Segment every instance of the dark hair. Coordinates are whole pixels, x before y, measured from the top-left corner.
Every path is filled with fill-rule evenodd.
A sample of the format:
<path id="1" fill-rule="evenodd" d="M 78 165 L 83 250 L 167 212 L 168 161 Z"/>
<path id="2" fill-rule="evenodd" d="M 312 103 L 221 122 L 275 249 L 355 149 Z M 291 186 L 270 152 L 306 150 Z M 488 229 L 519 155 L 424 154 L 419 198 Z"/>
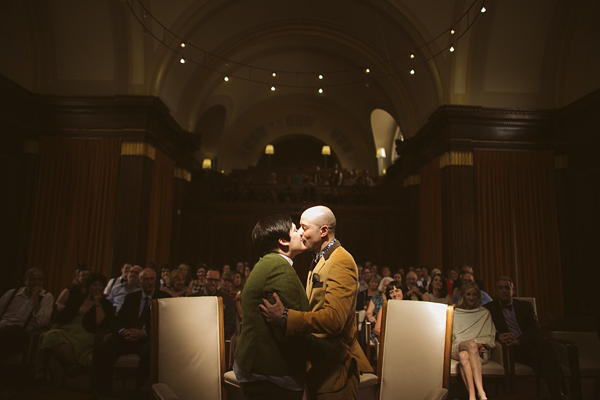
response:
<path id="1" fill-rule="evenodd" d="M 104 287 L 105 287 L 107 282 L 106 278 L 103 274 L 99 273 L 94 273 L 90 274 L 86 282 L 85 283 L 85 289 L 88 294 L 90 286 L 96 282 L 101 282 L 103 286 Z"/>
<path id="2" fill-rule="evenodd" d="M 279 248 L 279 239 L 284 239 L 289 241 L 290 237 L 289 233 L 292 226 L 292 220 L 290 216 L 285 214 L 273 214 L 262 219 L 254 226 L 252 233 L 252 240 L 256 249 L 260 251 L 263 255 L 271 252 Z"/>
<path id="3" fill-rule="evenodd" d="M 386 288 L 386 292 L 385 294 L 387 299 L 390 299 L 390 291 L 395 288 L 396 289 L 401 289 L 402 291 L 402 284 L 396 280 L 393 280 L 389 282 Z"/>
<path id="4" fill-rule="evenodd" d="M 441 297 L 445 298 L 448 294 L 448 290 L 445 278 L 441 273 L 437 273 L 439 274 L 434 274 L 431 278 L 430 284 L 429 285 L 428 292 L 429 294 L 433 294 L 433 281 L 438 275 L 442 281 L 442 288 L 440 292 L 441 296 Z"/>
<path id="5" fill-rule="evenodd" d="M 498 283 L 502 281 L 508 282 L 512 288 L 514 288 L 514 284 L 511 278 L 507 276 L 501 276 L 496 279 L 496 287 Z"/>

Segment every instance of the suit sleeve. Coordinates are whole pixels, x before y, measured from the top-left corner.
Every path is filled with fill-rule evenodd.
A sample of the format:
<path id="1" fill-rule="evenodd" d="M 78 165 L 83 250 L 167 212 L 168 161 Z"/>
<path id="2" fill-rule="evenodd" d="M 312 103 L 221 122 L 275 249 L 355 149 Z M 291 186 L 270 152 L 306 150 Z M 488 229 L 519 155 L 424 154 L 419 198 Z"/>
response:
<path id="1" fill-rule="evenodd" d="M 128 324 L 127 319 L 130 314 L 135 312 L 135 316 L 139 311 L 139 303 L 136 304 L 133 294 L 136 293 L 131 293 L 126 295 L 122 306 L 119 312 L 113 320 L 112 329 L 114 333 L 118 333 L 122 329 L 129 328 Z"/>
<path id="2" fill-rule="evenodd" d="M 520 315 L 517 316 L 518 322 L 521 329 L 522 335 L 518 338 L 522 345 L 526 345 L 530 343 L 534 340 L 538 339 L 542 337 L 541 328 L 538 321 L 534 311 L 533 307 L 530 303 L 526 302 L 519 302 L 521 311 L 520 309 L 519 313 Z"/>
<path id="3" fill-rule="evenodd" d="M 354 313 L 355 309 L 352 304 L 355 300 L 356 292 L 358 286 L 354 263 L 351 258 L 341 258 L 332 261 L 326 285 L 323 308 L 313 312 L 301 312 L 293 310 L 289 310 L 287 326 L 287 334 L 294 334 L 319 333 L 332 334 L 336 334 L 341 332 L 344 328 L 348 320 L 349 312 Z"/>

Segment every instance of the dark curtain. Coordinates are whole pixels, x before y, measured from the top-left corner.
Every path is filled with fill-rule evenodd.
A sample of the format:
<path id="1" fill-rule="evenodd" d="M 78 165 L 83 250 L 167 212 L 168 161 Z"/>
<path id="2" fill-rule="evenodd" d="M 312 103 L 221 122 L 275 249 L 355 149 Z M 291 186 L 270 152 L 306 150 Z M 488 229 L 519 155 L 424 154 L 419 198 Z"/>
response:
<path id="1" fill-rule="evenodd" d="M 561 314 L 563 310 L 560 252 L 559 245 L 556 190 L 553 153 L 538 151 L 503 151 L 477 150 L 474 155 L 474 163 L 476 178 L 476 201 L 477 207 L 480 265 L 484 275 L 485 283 L 492 293 L 497 276 L 506 275 L 512 278 L 515 283 L 515 294 L 519 296 L 536 297 L 539 317 L 543 323 L 547 314 Z"/>
<path id="2" fill-rule="evenodd" d="M 114 219 L 120 151 L 120 139 L 45 138 L 41 143 L 40 168 L 33 211 L 32 228 L 28 250 L 28 267 L 40 267 L 45 271 L 46 287 L 57 297 L 61 290 L 73 280 L 77 263 L 87 263 L 93 271 L 109 275 L 111 270 Z"/>
<path id="3" fill-rule="evenodd" d="M 419 261 L 421 265 L 427 265 L 430 269 L 437 268 L 444 271 L 442 248 L 442 213 L 441 172 L 438 159 L 437 158 L 421 168 L 420 173 L 419 200 Z"/>
<path id="4" fill-rule="evenodd" d="M 151 191 L 148 232 L 148 248 L 147 259 L 148 263 L 155 263 L 158 268 L 161 265 L 169 263 L 172 218 L 173 208 L 174 184 L 174 177 L 175 163 L 167 156 L 159 150 L 156 150 L 156 154 L 153 169 Z"/>

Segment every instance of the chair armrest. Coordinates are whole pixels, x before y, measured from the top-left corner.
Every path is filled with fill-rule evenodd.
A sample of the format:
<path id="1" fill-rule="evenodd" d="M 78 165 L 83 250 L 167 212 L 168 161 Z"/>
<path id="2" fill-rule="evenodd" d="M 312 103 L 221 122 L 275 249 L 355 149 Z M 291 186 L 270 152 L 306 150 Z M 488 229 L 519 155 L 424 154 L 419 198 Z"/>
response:
<path id="1" fill-rule="evenodd" d="M 178 400 L 177 396 L 170 387 L 163 383 L 157 383 L 152 385 L 152 391 L 156 399 L 161 400 Z"/>
<path id="2" fill-rule="evenodd" d="M 448 394 L 448 389 L 442 388 L 436 388 L 431 391 L 427 394 L 423 400 L 444 400 L 447 398 Z"/>
<path id="3" fill-rule="evenodd" d="M 571 374 L 575 376 L 580 376 L 579 358 L 578 347 L 574 342 L 568 340 L 555 338 L 550 339 L 554 346 L 557 350 L 559 355 L 561 364 L 567 366 Z"/>

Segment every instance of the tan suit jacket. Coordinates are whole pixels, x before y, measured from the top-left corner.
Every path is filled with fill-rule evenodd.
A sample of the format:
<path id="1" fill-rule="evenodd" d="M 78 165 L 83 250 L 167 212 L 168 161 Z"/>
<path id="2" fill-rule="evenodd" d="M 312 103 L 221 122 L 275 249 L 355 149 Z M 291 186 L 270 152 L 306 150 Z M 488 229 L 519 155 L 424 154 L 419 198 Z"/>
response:
<path id="1" fill-rule="evenodd" d="M 287 325 L 287 334 L 301 334 L 312 333 L 316 336 L 332 340 L 343 338 L 349 347 L 349 353 L 345 363 L 323 363 L 311 366 L 307 378 L 307 388 L 318 393 L 327 393 L 339 390 L 344 387 L 348 378 L 348 372 L 354 360 L 360 372 L 372 372 L 372 369 L 356 338 L 356 329 L 355 312 L 357 293 L 359 287 L 357 266 L 352 256 L 342 247 L 338 241 L 332 245 L 308 275 L 306 291 L 309 302 L 309 312 L 304 312 L 289 310 Z"/>

